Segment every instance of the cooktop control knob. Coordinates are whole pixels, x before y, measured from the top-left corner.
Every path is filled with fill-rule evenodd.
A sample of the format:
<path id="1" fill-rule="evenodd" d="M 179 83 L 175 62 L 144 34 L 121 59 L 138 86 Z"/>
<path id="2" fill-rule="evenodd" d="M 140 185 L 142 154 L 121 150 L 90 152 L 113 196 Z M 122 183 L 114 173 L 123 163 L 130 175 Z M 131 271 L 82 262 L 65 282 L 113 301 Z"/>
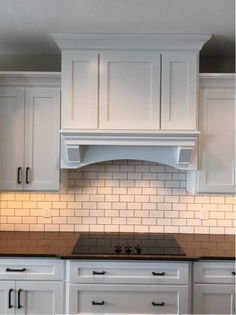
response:
<path id="1" fill-rule="evenodd" d="M 115 252 L 116 254 L 120 254 L 122 250 L 121 251 L 121 247 L 118 243 L 115 247 Z"/>
<path id="2" fill-rule="evenodd" d="M 130 245 L 126 245 L 125 247 L 125 251 L 128 255 L 129 254 L 132 252 L 132 247 Z"/>
<path id="3" fill-rule="evenodd" d="M 141 246 L 138 244 L 139 245 L 135 246 L 136 254 L 141 254 Z"/>

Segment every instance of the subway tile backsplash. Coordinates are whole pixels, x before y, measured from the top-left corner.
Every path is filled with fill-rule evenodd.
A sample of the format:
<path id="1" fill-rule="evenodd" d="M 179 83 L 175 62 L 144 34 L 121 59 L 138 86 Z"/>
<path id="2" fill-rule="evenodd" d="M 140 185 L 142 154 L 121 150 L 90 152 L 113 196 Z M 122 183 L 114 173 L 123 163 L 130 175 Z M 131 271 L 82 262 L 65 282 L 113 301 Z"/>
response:
<path id="1" fill-rule="evenodd" d="M 235 204 L 235 196 L 229 195 L 192 195 L 186 191 L 186 172 L 154 163 L 139 161 L 123 161 L 114 161 L 92 165 L 78 170 L 62 171 L 62 188 L 60 193 L 0 193 L 0 230 L 47 231 L 104 231 L 169 232 L 227 234 L 234 234 Z"/>

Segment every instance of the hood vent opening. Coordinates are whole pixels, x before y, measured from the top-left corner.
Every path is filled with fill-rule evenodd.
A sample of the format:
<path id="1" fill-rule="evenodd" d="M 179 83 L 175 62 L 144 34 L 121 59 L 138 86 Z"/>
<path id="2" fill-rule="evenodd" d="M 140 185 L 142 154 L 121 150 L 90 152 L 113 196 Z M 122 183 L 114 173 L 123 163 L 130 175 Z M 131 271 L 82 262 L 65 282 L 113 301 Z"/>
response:
<path id="1" fill-rule="evenodd" d="M 73 169 L 100 162 L 114 160 L 121 160 L 125 159 L 132 160 L 142 160 L 164 164 L 174 167 L 181 170 L 191 170 L 196 169 L 196 161 L 194 158 L 194 150 L 198 135 L 198 131 L 191 134 L 169 134 L 149 135 L 137 135 L 133 136 L 121 134 L 120 135 L 96 134 L 80 134 L 62 133 L 61 138 L 61 168 Z"/>

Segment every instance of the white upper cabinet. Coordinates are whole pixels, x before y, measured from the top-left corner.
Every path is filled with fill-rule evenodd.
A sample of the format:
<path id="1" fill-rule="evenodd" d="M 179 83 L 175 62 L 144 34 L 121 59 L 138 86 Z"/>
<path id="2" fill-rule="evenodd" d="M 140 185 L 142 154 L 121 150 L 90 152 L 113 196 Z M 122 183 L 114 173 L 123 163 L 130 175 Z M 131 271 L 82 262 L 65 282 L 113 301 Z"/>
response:
<path id="1" fill-rule="evenodd" d="M 1 162 L 0 171 L 0 190 L 38 190 L 43 191 L 59 189 L 59 140 L 60 118 L 60 78 L 50 74 L 10 73 L 6 73 L 0 72 L 0 158 Z"/>
<path id="2" fill-rule="evenodd" d="M 25 169 L 26 175 L 24 188 L 28 190 L 55 190 L 59 189 L 59 136 L 60 114 L 60 90 L 56 88 L 29 88 L 25 90 L 25 156 Z"/>
<path id="3" fill-rule="evenodd" d="M 199 192 L 230 192 L 234 193 L 235 187 L 234 169 L 235 127 L 234 117 L 235 105 L 234 89 L 228 89 L 222 88 L 220 89 L 205 89 L 201 90 L 201 108 L 201 114 L 200 126 L 202 133 L 200 137 L 200 157 L 199 184 Z"/>
<path id="4" fill-rule="evenodd" d="M 123 34 L 56 34 L 52 36 L 62 50 L 62 131 L 93 132 L 97 131 L 108 132 L 156 132 L 162 130 L 172 130 L 197 131 L 197 101 L 198 65 L 199 51 L 204 43 L 210 38 L 206 35 L 190 35 Z"/>
<path id="5" fill-rule="evenodd" d="M 99 128 L 103 130 L 117 130 L 121 129 L 128 130 L 158 130 L 160 126 L 160 53 L 152 52 L 128 52 L 114 51 L 112 52 L 101 52 L 100 57 L 100 74 L 99 113 Z"/>
<path id="6" fill-rule="evenodd" d="M 97 52 L 89 51 L 64 51 L 62 57 L 62 100 L 62 129 L 97 129 L 98 127 L 98 56 Z"/>
<path id="7" fill-rule="evenodd" d="M 207 193 L 235 193 L 235 90 L 234 86 L 235 82 L 234 75 L 221 74 L 213 75 L 201 75 L 200 86 L 199 126 L 201 133 L 199 141 L 199 171 L 195 172 L 190 181 L 190 190 L 194 192 Z"/>
<path id="8" fill-rule="evenodd" d="M 164 52 L 162 55 L 162 90 L 161 123 L 161 129 L 166 130 L 197 130 L 197 98 L 198 76 L 198 59 L 195 53 L 187 52 Z"/>
<path id="9" fill-rule="evenodd" d="M 15 87 L 0 87 L 0 159 L 1 163 L 0 168 L 0 189 L 9 188 L 16 190 L 22 189 L 20 183 L 22 179 L 23 170 L 24 154 L 24 89 Z"/>

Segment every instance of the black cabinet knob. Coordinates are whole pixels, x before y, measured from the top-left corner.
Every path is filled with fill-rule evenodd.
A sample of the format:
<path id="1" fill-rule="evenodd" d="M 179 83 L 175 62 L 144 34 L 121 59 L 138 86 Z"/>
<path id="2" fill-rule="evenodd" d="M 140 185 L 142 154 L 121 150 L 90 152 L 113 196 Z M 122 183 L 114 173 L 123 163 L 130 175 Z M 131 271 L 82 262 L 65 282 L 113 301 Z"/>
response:
<path id="1" fill-rule="evenodd" d="M 139 245 L 135 246 L 136 254 L 141 254 L 141 246 L 138 244 Z"/>
<path id="2" fill-rule="evenodd" d="M 132 252 L 132 247 L 128 245 L 126 245 L 125 247 L 125 251 L 128 255 L 129 254 Z"/>
<path id="3" fill-rule="evenodd" d="M 116 254 L 120 254 L 122 250 L 121 247 L 120 243 L 119 245 L 118 243 L 115 247 L 115 252 Z"/>

